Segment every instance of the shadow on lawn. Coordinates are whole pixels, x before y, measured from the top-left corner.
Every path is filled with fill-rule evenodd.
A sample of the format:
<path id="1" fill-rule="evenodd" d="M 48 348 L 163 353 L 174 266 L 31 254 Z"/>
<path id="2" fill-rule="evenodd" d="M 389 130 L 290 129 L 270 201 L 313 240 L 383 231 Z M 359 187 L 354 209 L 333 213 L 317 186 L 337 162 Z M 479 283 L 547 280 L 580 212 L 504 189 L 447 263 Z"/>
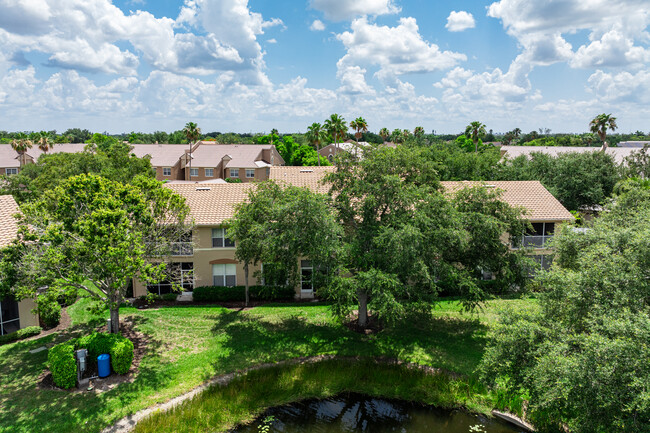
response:
<path id="1" fill-rule="evenodd" d="M 327 354 L 343 356 L 376 357 L 392 358 L 439 367 L 463 374 L 472 374 L 482 356 L 488 327 L 475 318 L 455 318 L 428 316 L 409 317 L 373 335 L 365 335 L 354 332 L 342 324 L 334 321 L 314 322 L 296 315 L 276 318 L 271 322 L 243 311 L 229 311 L 209 318 L 215 322 L 211 332 L 220 338 L 221 345 L 227 355 L 214 360 L 215 371 L 231 371 L 262 363 L 279 361 L 290 358 L 305 357 Z"/>
<path id="2" fill-rule="evenodd" d="M 56 389 L 41 389 L 36 386 L 37 379 L 46 367 L 47 359 L 47 350 L 31 355 L 28 350 L 44 345 L 42 339 L 17 344 L 4 353 L 0 360 L 0 376 L 2 380 L 0 420 L 0 432 L 9 431 L 53 431 L 96 432 L 102 429 L 104 421 L 115 409 L 127 407 L 140 399 L 141 391 L 162 388 L 172 379 L 169 370 L 160 367 L 160 353 L 163 343 L 149 335 L 131 331 L 147 323 L 150 319 L 140 316 L 128 316 L 121 321 L 124 332 L 134 339 L 134 344 L 139 347 L 143 356 L 134 377 L 110 390 L 101 393 L 68 391 Z M 58 342 L 67 340 L 93 330 L 89 326 L 77 325 L 56 336 L 47 336 L 48 347 Z"/>

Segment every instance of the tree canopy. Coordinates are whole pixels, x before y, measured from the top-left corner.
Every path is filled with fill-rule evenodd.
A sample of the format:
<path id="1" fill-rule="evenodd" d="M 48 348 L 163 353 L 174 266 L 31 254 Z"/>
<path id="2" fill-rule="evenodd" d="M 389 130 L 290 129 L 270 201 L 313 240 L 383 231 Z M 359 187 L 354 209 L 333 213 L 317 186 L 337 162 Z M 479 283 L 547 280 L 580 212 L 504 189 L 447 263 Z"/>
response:
<path id="1" fill-rule="evenodd" d="M 20 297 L 32 297 L 42 291 L 50 292 L 72 287 L 83 290 L 111 310 L 112 332 L 119 332 L 119 306 L 123 300 L 129 283 L 136 276 L 144 282 L 162 280 L 165 275 L 165 261 L 171 254 L 171 242 L 177 240 L 190 229 L 187 222 L 189 211 L 183 199 L 154 179 L 139 177 L 127 185 L 98 176 L 84 174 L 67 179 L 54 189 L 46 191 L 40 199 L 22 206 L 23 217 L 20 230 L 28 234 L 7 258 L 15 261 L 11 269 L 18 274 L 9 276 L 15 283 L 13 290 Z"/>

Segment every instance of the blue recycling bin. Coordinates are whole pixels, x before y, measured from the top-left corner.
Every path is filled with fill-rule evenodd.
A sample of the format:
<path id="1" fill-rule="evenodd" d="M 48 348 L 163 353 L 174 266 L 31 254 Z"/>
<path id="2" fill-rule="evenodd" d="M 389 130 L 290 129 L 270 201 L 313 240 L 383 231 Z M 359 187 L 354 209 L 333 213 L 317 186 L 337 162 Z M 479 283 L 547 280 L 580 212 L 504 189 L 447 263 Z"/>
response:
<path id="1" fill-rule="evenodd" d="M 111 368 L 110 365 L 110 355 L 108 354 L 102 354 L 97 357 L 98 367 L 98 375 L 101 379 L 110 375 Z"/>

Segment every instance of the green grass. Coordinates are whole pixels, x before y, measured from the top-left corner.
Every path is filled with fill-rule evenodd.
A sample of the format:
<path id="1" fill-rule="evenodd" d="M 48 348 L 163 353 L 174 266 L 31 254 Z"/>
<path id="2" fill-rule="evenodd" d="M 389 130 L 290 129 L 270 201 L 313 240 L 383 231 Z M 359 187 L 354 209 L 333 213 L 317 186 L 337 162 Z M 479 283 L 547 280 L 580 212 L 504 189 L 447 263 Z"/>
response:
<path id="1" fill-rule="evenodd" d="M 427 374 L 419 370 L 408 369 L 402 366 L 378 364 L 371 361 L 327 360 L 322 362 L 271 368 L 250 372 L 236 378 L 226 386 L 214 386 L 190 400 L 165 413 L 156 413 L 140 422 L 133 433 L 219 431 L 228 431 L 238 424 L 249 422 L 263 412 L 265 408 L 310 398 L 324 398 L 344 392 L 353 392 L 376 396 L 420 402 L 441 407 L 456 407 L 460 405 L 480 411 L 490 410 L 492 401 L 485 388 L 478 383 L 452 377 L 445 373 Z"/>
<path id="2" fill-rule="evenodd" d="M 455 303 L 441 302 L 431 319 L 404 322 L 377 334 L 367 336 L 352 332 L 332 317 L 327 306 L 310 304 L 279 304 L 265 306 L 242 312 L 216 307 L 175 307 L 145 310 L 121 308 L 121 320 L 129 321 L 149 338 L 149 352 L 143 357 L 136 380 L 100 394 L 85 393 L 81 394 L 55 390 L 41 390 L 36 387 L 37 378 L 46 367 L 47 352 L 29 354 L 30 349 L 66 339 L 83 332 L 85 323 L 101 324 L 104 320 L 83 312 L 83 299 L 69 310 L 75 326 L 65 335 L 50 335 L 38 340 L 13 343 L 0 347 L 0 432 L 23 432 L 52 431 L 97 432 L 124 416 L 186 392 L 214 376 L 262 363 L 323 354 L 370 357 L 382 356 L 438 367 L 471 376 L 482 355 L 487 330 L 500 306 L 511 305 L 520 308 L 529 308 L 534 302 L 523 300 L 501 300 L 488 303 L 483 312 L 476 316 L 461 315 Z"/>

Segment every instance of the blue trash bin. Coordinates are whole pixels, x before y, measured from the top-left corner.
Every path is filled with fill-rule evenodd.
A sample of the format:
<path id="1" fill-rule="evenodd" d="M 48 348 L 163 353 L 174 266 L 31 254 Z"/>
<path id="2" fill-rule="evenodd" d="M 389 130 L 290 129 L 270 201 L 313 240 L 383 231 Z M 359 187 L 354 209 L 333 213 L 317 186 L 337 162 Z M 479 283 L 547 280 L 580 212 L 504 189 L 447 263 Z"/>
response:
<path id="1" fill-rule="evenodd" d="M 110 355 L 108 354 L 102 354 L 97 357 L 98 367 L 98 376 L 101 378 L 106 377 L 110 375 L 111 368 L 110 367 Z"/>

